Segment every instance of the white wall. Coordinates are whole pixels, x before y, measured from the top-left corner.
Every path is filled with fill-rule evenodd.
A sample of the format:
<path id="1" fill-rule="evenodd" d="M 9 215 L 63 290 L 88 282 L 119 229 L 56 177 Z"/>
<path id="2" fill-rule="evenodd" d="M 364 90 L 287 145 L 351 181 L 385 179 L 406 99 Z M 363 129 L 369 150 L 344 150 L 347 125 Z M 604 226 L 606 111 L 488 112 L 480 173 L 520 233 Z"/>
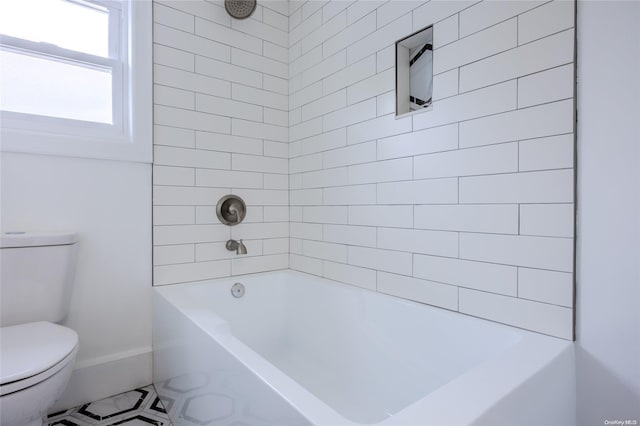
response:
<path id="1" fill-rule="evenodd" d="M 289 86 L 291 268 L 465 313 L 568 339 L 573 339 L 573 290 L 574 4 L 570 1 L 539 2 L 491 1 L 374 1 L 291 2 Z M 434 23 L 434 110 L 396 119 L 394 112 L 394 41 Z"/>
<path id="2" fill-rule="evenodd" d="M 640 17 L 640 2 L 580 1 L 578 5 L 578 149 L 577 276 L 577 404 L 579 425 L 603 425 L 605 420 L 640 420 L 640 129 L 640 43 L 637 28 Z"/>
<path id="3" fill-rule="evenodd" d="M 154 2 L 154 145 L 154 285 L 160 285 L 287 268 L 289 245 L 288 178 L 288 101 L 287 2 L 279 1 L 260 2 L 252 16 L 245 20 L 232 20 L 225 10 L 222 2 L 168 0 Z M 231 227 L 219 223 L 215 210 L 219 198 L 230 193 L 239 195 L 248 205 L 247 216 L 242 224 Z M 225 242 L 230 238 L 243 239 L 248 251 L 248 255 L 240 256 L 225 249 Z"/>
<path id="4" fill-rule="evenodd" d="M 151 383 L 151 168 L 149 164 L 11 153 L 3 152 L 1 158 L 2 231 L 19 230 L 34 231 L 69 230 L 76 231 L 80 237 L 78 263 L 69 316 L 64 324 L 79 332 L 80 346 L 76 365 L 69 387 L 56 408 L 66 408 Z"/>

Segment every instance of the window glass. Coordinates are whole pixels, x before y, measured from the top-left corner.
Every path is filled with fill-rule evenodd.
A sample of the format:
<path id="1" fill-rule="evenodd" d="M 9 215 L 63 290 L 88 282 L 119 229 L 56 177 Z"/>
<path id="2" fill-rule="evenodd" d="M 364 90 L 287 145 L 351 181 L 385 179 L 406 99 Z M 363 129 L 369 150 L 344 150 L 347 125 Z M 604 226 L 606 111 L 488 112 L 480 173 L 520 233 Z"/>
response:
<path id="1" fill-rule="evenodd" d="M 113 123 L 112 110 L 112 80 L 111 69 L 50 59 L 6 50 L 0 50 L 0 61 L 2 65 L 2 73 L 0 73 L 0 86 L 2 93 L 0 100 L 0 109 L 6 111 L 111 124 Z"/>
<path id="2" fill-rule="evenodd" d="M 44 42 L 68 49 L 103 57 L 109 57 L 109 13 L 107 9 L 97 5 L 78 1 L 56 0 L 1 0 L 0 5 L 0 30 L 2 34 L 35 42 Z"/>

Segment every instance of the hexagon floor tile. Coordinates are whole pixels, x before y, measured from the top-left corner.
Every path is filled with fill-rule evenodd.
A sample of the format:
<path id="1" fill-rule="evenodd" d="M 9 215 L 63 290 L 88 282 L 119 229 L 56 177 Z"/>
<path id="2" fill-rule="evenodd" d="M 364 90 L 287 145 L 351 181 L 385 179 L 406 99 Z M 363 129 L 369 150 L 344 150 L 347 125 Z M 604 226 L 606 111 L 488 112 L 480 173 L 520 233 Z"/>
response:
<path id="1" fill-rule="evenodd" d="M 64 411 L 50 414 L 48 418 L 48 426 L 101 426 L 114 425 L 137 426 L 172 426 L 162 402 L 159 398 L 152 384 L 145 387 L 137 389 Z"/>

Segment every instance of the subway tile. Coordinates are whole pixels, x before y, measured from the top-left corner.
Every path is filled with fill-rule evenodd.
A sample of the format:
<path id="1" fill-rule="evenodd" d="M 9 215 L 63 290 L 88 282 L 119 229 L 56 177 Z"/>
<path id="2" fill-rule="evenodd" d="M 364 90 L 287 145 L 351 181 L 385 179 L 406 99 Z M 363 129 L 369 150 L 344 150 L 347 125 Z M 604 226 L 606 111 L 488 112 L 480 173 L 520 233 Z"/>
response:
<path id="1" fill-rule="evenodd" d="M 288 78 L 288 65 L 284 63 L 268 58 L 238 49 L 233 48 L 230 55 L 232 64 L 268 74 L 285 79 Z"/>
<path id="2" fill-rule="evenodd" d="M 229 227 L 219 224 L 212 225 L 184 225 L 154 226 L 154 245 L 166 245 L 177 244 L 198 243 L 228 240 L 230 235 Z"/>
<path id="3" fill-rule="evenodd" d="M 153 181 L 154 185 L 164 185 L 187 186 L 194 186 L 195 182 L 195 169 L 191 168 L 177 167 L 154 165 L 153 168 Z"/>
<path id="4" fill-rule="evenodd" d="M 457 311 L 458 307 L 458 289 L 454 286 L 439 283 L 400 275 L 390 274 L 383 272 L 377 272 L 377 290 L 380 292 L 439 307 L 452 310 Z"/>
<path id="5" fill-rule="evenodd" d="M 377 72 L 381 72 L 395 66 L 395 44 L 387 47 L 376 52 L 376 60 Z"/>
<path id="6" fill-rule="evenodd" d="M 389 69 L 380 73 L 376 74 L 357 83 L 350 85 L 347 89 L 348 104 L 353 104 L 361 101 L 395 89 L 395 73 L 394 69 Z"/>
<path id="7" fill-rule="evenodd" d="M 232 19 L 231 23 L 231 27 L 239 32 L 250 34 L 254 35 L 258 39 L 267 41 L 283 47 L 288 47 L 288 31 L 276 27 L 263 22 L 259 22 L 255 20 L 247 19 Z M 287 19 L 284 17 L 277 17 L 277 14 L 273 14 L 267 10 L 267 20 L 271 20 L 273 24 L 276 19 L 280 21 L 280 25 L 282 25 L 282 21 Z"/>
<path id="8" fill-rule="evenodd" d="M 303 240 L 303 247 L 302 252 L 304 256 L 312 257 L 335 262 L 345 263 L 347 260 L 347 246 L 340 244 L 335 244 L 323 242 L 307 240 Z"/>
<path id="9" fill-rule="evenodd" d="M 323 200 L 325 205 L 357 205 L 361 204 L 366 205 L 376 204 L 376 187 L 372 184 L 367 185 L 357 185 L 326 188 L 323 189 Z"/>
<path id="10" fill-rule="evenodd" d="M 190 244 L 184 245 L 177 245 L 157 246 L 153 248 L 153 266 L 163 265 L 167 265 L 185 263 L 190 263 L 195 261 L 194 256 L 194 245 Z"/>
<path id="11" fill-rule="evenodd" d="M 487 205 L 475 204 L 473 205 L 434 205 L 414 206 L 414 224 L 415 228 L 425 229 L 489 233 L 498 234 L 518 234 L 518 205 Z"/>
<path id="12" fill-rule="evenodd" d="M 518 1 L 484 1 L 476 4 L 468 8 L 460 13 L 460 37 L 465 37 L 503 21 L 523 13 L 544 3 L 547 0 L 536 0 L 534 1 L 524 0 Z"/>
<path id="13" fill-rule="evenodd" d="M 288 142 L 288 129 L 285 127 L 263 123 L 261 123 L 234 118 L 231 118 L 231 132 L 233 135 L 257 138 L 262 138 L 282 142 Z"/>
<path id="14" fill-rule="evenodd" d="M 319 99 L 302 106 L 302 121 L 306 121 L 336 110 L 346 106 L 346 90 L 341 90 L 325 96 Z"/>
<path id="15" fill-rule="evenodd" d="M 473 260 L 527 267 L 569 272 L 573 270 L 573 240 L 566 238 L 557 238 L 501 235 L 483 234 L 475 234 L 461 233 L 460 238 L 460 258 L 469 260 Z"/>
<path id="16" fill-rule="evenodd" d="M 377 204 L 450 204 L 454 204 L 458 202 L 458 178 L 445 178 L 443 179 L 415 180 L 398 182 L 381 183 L 377 184 Z"/>
<path id="17" fill-rule="evenodd" d="M 263 255 L 274 254 L 289 254 L 289 238 L 275 238 L 273 239 L 266 239 L 262 241 L 263 245 Z"/>
<path id="18" fill-rule="evenodd" d="M 260 139 L 243 137 L 239 136 L 225 134 L 197 131 L 195 137 L 195 143 L 197 148 L 203 150 L 209 150 L 235 153 L 261 155 L 263 154 L 263 141 Z"/>
<path id="19" fill-rule="evenodd" d="M 433 53 L 433 73 L 436 74 L 482 59 L 513 48 L 517 46 L 517 20 L 514 18 L 494 26 L 486 30 L 459 40 L 440 48 L 436 48 Z"/>
<path id="20" fill-rule="evenodd" d="M 296 270 L 318 276 L 322 276 L 323 266 L 323 261 L 320 259 L 316 259 L 298 255 L 294 254 L 289 254 L 289 267 L 294 270 Z"/>
<path id="21" fill-rule="evenodd" d="M 252 239 L 275 238 L 284 238 L 289 236 L 289 226 L 288 222 L 256 223 L 243 223 L 231 227 L 231 238 L 236 239 L 246 239 L 250 240 Z"/>
<path id="22" fill-rule="evenodd" d="M 288 15 L 280 12 L 265 8 L 263 12 L 263 21 L 264 23 L 287 33 L 288 35 Z"/>
<path id="23" fill-rule="evenodd" d="M 204 57 L 197 55 L 195 58 L 195 72 L 219 79 L 242 84 L 258 88 L 262 87 L 262 74 L 259 72 L 225 62 Z"/>
<path id="24" fill-rule="evenodd" d="M 325 132 L 321 134 L 305 139 L 301 140 L 301 154 L 311 154 L 331 150 L 346 146 L 346 128 L 339 128 L 332 131 Z"/>
<path id="25" fill-rule="evenodd" d="M 374 98 L 355 104 L 328 114 L 322 117 L 322 131 L 326 132 L 366 121 L 365 120 L 376 118 L 376 101 Z"/>
<path id="26" fill-rule="evenodd" d="M 196 206 L 195 208 L 196 224 L 219 224 L 221 223 L 218 217 L 217 217 L 215 204 L 217 203 L 217 200 L 213 200 L 208 205 Z M 247 210 L 243 223 L 263 222 L 263 208 L 260 206 L 251 206 L 251 208 Z M 227 191 L 228 194 L 231 191 Z"/>
<path id="27" fill-rule="evenodd" d="M 223 261 L 201 262 L 159 266 L 154 267 L 154 285 L 162 285 L 204 280 L 223 277 L 230 276 L 231 272 L 230 261 L 225 260 Z"/>
<path id="28" fill-rule="evenodd" d="M 457 149 L 458 145 L 458 123 L 422 130 L 386 138 L 378 139 L 377 144 L 377 158 L 380 160 L 424 154 L 452 150 Z"/>
<path id="29" fill-rule="evenodd" d="M 289 111 L 289 126 L 300 124 L 301 120 L 301 108 L 299 107 Z M 290 99 L 291 101 L 291 96 Z"/>
<path id="30" fill-rule="evenodd" d="M 292 126 L 288 129 L 289 131 L 289 137 L 290 141 L 295 141 L 317 135 L 322 133 L 323 119 L 322 117 L 317 117 L 317 118 Z"/>
<path id="31" fill-rule="evenodd" d="M 157 2 L 153 2 L 153 21 L 178 30 L 193 33 L 195 28 L 195 18 L 193 15 L 168 7 Z"/>
<path id="32" fill-rule="evenodd" d="M 323 276 L 326 278 L 348 284 L 372 290 L 376 290 L 376 271 L 371 269 L 362 268 L 350 265 L 328 261 L 324 261 L 324 265 Z"/>
<path id="33" fill-rule="evenodd" d="M 323 225 L 319 224 L 302 223 L 298 223 L 292 222 L 290 225 L 290 237 L 304 239 L 320 241 L 322 240 L 322 229 Z"/>
<path id="34" fill-rule="evenodd" d="M 349 14 L 352 8 L 361 3 L 373 3 L 375 2 L 358 2 L 347 9 L 347 27 L 342 31 L 327 40 L 323 44 L 323 57 L 326 58 L 344 49 L 346 49 L 349 44 L 356 42 L 376 30 L 376 12 L 368 13 L 364 18 L 354 22 L 349 22 Z"/>
<path id="35" fill-rule="evenodd" d="M 285 127 L 288 127 L 288 112 L 277 109 L 267 108 L 265 107 L 263 110 L 264 118 L 264 122 L 268 124 L 273 124 Z"/>
<path id="36" fill-rule="evenodd" d="M 520 44 L 524 44 L 529 42 L 549 35 L 565 29 L 570 28 L 575 26 L 575 20 L 574 9 L 575 5 L 573 1 L 556 0 L 523 14 L 518 18 L 519 28 L 518 36 Z"/>
<path id="37" fill-rule="evenodd" d="M 294 109 L 320 98 L 321 98 L 323 93 L 322 88 L 322 83 L 320 81 L 316 83 L 308 86 L 296 92 L 291 94 L 289 98 L 289 108 Z"/>
<path id="38" fill-rule="evenodd" d="M 289 268 L 289 258 L 288 254 L 276 254 L 272 255 L 266 255 L 251 257 L 242 257 L 231 259 L 231 270 L 233 275 L 239 275 L 283 269 Z"/>
<path id="39" fill-rule="evenodd" d="M 339 14 L 344 11 L 345 15 L 347 15 L 345 9 L 355 3 L 355 0 L 343 0 L 345 1 L 329 2 L 323 7 L 322 16 L 324 24 Z"/>
<path id="40" fill-rule="evenodd" d="M 284 174 L 279 174 L 263 173 L 264 185 L 264 189 L 281 189 L 288 190 L 289 188 L 288 179 L 288 175 Z"/>
<path id="41" fill-rule="evenodd" d="M 189 14 L 215 22 L 223 25 L 230 26 L 231 18 L 222 6 L 211 2 L 201 1 L 168 0 L 167 0 L 156 1 L 172 8 L 180 10 Z"/>
<path id="42" fill-rule="evenodd" d="M 154 84 L 153 93 L 154 104 L 193 110 L 195 109 L 195 96 L 194 92 L 178 89 L 171 87 Z"/>
<path id="43" fill-rule="evenodd" d="M 523 77 L 518 80 L 518 107 L 521 108 L 556 101 L 573 97 L 574 87 L 573 83 L 574 75 L 573 64 L 568 64 L 560 67 Z"/>
<path id="44" fill-rule="evenodd" d="M 457 96 L 439 100 L 434 102 L 432 110 L 413 115 L 413 130 L 417 130 L 476 118 L 514 110 L 516 109 L 517 95 L 517 82 L 513 80 Z"/>
<path id="45" fill-rule="evenodd" d="M 302 85 L 305 86 L 312 84 L 338 71 L 346 66 L 346 51 L 341 51 L 325 59 L 319 63 L 302 72 Z"/>
<path id="46" fill-rule="evenodd" d="M 260 173 L 238 171 L 218 170 L 206 169 L 196 169 L 195 180 L 197 186 L 214 187 L 254 188 L 263 188 L 263 175 Z"/>
<path id="47" fill-rule="evenodd" d="M 305 52 L 298 57 L 294 59 L 290 62 L 289 69 L 289 76 L 295 76 L 299 74 L 322 61 L 322 46 L 318 46 L 311 50 Z"/>
<path id="48" fill-rule="evenodd" d="M 154 149 L 154 164 L 161 165 L 205 168 L 226 169 L 230 169 L 231 165 L 231 156 L 227 153 L 194 149 L 163 146 L 156 146 Z"/>
<path id="49" fill-rule="evenodd" d="M 571 273 L 567 273 L 525 268 L 518 268 L 518 297 L 526 299 L 568 307 L 573 307 L 573 277 Z"/>
<path id="50" fill-rule="evenodd" d="M 348 245 L 371 247 L 376 247 L 376 228 L 364 226 L 339 225 L 333 224 L 327 224 L 323 226 L 323 240 L 329 242 Z"/>
<path id="51" fill-rule="evenodd" d="M 285 159 L 289 158 L 288 157 L 288 143 L 270 141 L 264 140 L 264 155 L 270 157 L 277 157 Z"/>
<path id="52" fill-rule="evenodd" d="M 573 339 L 573 314 L 571 309 L 532 301 L 467 289 L 459 289 L 459 311 L 466 314 L 499 322 L 566 339 Z"/>
<path id="53" fill-rule="evenodd" d="M 458 94 L 459 74 L 459 69 L 456 68 L 449 71 L 433 76 L 433 90 L 432 99 L 435 101 L 457 95 Z"/>
<path id="54" fill-rule="evenodd" d="M 402 158 L 400 159 L 381 161 L 357 165 L 348 166 L 348 183 L 352 185 L 359 184 L 384 182 L 408 180 L 412 179 L 412 158 Z"/>
<path id="55" fill-rule="evenodd" d="M 218 199 L 228 193 L 228 189 L 222 188 L 181 187 L 167 186 L 159 186 L 155 185 L 153 189 L 153 204 L 156 205 L 211 205 L 216 203 Z"/>
<path id="56" fill-rule="evenodd" d="M 346 206 L 307 206 L 303 208 L 303 221 L 310 223 L 346 224 L 348 220 L 348 211 Z"/>
<path id="57" fill-rule="evenodd" d="M 568 203 L 573 202 L 573 192 L 574 186 L 572 169 L 534 172 L 470 177 L 460 177 L 459 190 L 460 203 L 470 203 L 474 204 L 481 203 Z"/>
<path id="58" fill-rule="evenodd" d="M 284 95 L 288 95 L 289 91 L 288 84 L 288 80 L 266 74 L 262 74 L 263 84 L 262 86 L 264 90 Z"/>
<path id="59" fill-rule="evenodd" d="M 460 68 L 460 91 L 465 92 L 489 85 L 523 76 L 572 62 L 574 58 L 574 30 L 567 30 L 560 33 L 493 56 L 479 58 L 477 62 L 471 63 Z"/>
<path id="60" fill-rule="evenodd" d="M 271 203 L 265 203 L 265 206 L 263 207 L 264 213 L 263 218 L 264 222 L 284 222 L 289 220 L 289 210 L 288 201 L 283 205 L 277 206 L 267 205 Z M 288 195 L 287 191 L 285 194 Z"/>
<path id="61" fill-rule="evenodd" d="M 432 0 L 417 8 L 413 12 L 413 30 L 415 31 L 438 22 L 459 12 L 478 2 L 478 0 L 461 0 L 457 1 L 439 0 Z"/>
<path id="62" fill-rule="evenodd" d="M 348 246 L 348 263 L 351 265 L 374 269 L 379 271 L 383 271 L 406 275 L 410 275 L 412 267 L 412 259 L 410 253 L 355 246 Z"/>
<path id="63" fill-rule="evenodd" d="M 322 22 L 322 13 L 323 12 L 319 11 L 311 15 L 309 18 L 303 19 L 301 23 L 297 26 L 289 31 L 289 45 L 293 45 L 312 32 L 317 28 L 321 26 Z"/>
<path id="64" fill-rule="evenodd" d="M 319 47 L 322 52 L 322 48 L 321 44 L 326 40 L 343 30 L 346 26 L 346 12 L 342 12 L 328 21 L 324 22 L 323 25 L 301 39 L 301 48 L 303 53 L 315 47 Z"/>
<path id="65" fill-rule="evenodd" d="M 331 168 L 376 161 L 376 142 L 374 141 L 353 145 L 324 152 L 323 155 L 323 168 Z"/>
<path id="66" fill-rule="evenodd" d="M 519 171 L 528 171 L 567 168 L 572 168 L 574 164 L 574 134 L 569 134 L 544 138 L 526 140 L 519 142 Z"/>
<path id="67" fill-rule="evenodd" d="M 395 43 L 395 41 L 407 35 L 407 29 L 411 27 L 412 23 L 412 17 L 410 13 L 405 15 L 382 27 L 358 41 L 348 46 L 346 50 L 347 54 L 347 63 L 352 64 L 386 47 Z"/>
<path id="68" fill-rule="evenodd" d="M 204 243 L 195 245 L 195 250 L 196 262 L 201 262 L 217 260 L 233 259 L 239 257 L 235 252 L 227 250 L 225 242 L 217 242 L 215 243 Z M 242 240 L 247 249 L 247 256 L 258 256 L 262 255 L 262 240 L 250 240 L 252 241 Z"/>
<path id="69" fill-rule="evenodd" d="M 203 56 L 228 62 L 230 59 L 230 47 L 212 40 L 182 31 L 178 30 L 159 24 L 155 24 L 153 28 L 153 37 L 154 43 L 170 47 Z"/>
<path id="70" fill-rule="evenodd" d="M 459 38 L 458 32 L 459 28 L 458 15 L 456 14 L 435 24 L 433 27 L 433 45 L 434 49 L 437 49 L 455 41 Z"/>
<path id="71" fill-rule="evenodd" d="M 302 17 L 303 21 L 307 19 L 312 15 L 319 11 L 324 5 L 330 2 L 323 0 L 318 0 L 316 1 L 305 2 L 302 7 Z"/>
<path id="72" fill-rule="evenodd" d="M 414 157 L 414 179 L 476 175 L 482 175 L 514 172 L 518 171 L 518 143 L 503 144 L 467 149 L 463 149 L 425 155 Z"/>
<path id="73" fill-rule="evenodd" d="M 290 190 L 290 205 L 322 205 L 323 189 L 302 189 L 300 190 Z"/>
<path id="74" fill-rule="evenodd" d="M 343 185 L 347 182 L 347 170 L 345 166 L 341 168 L 336 168 L 303 173 L 302 178 L 302 184 L 303 188 L 316 188 L 331 187 Z"/>
<path id="75" fill-rule="evenodd" d="M 263 5 L 265 9 L 269 9 L 280 14 L 284 16 L 288 16 L 289 12 L 289 1 L 283 0 L 272 0 L 267 2 Z"/>
<path id="76" fill-rule="evenodd" d="M 346 67 L 327 77 L 322 81 L 323 93 L 326 94 L 348 87 L 350 89 L 356 84 L 362 80 L 375 74 L 376 72 L 376 60 L 375 55 L 371 55 L 353 64 Z M 355 102 L 349 102 L 350 104 Z"/>
<path id="77" fill-rule="evenodd" d="M 373 11 L 374 11 L 383 4 L 385 3 L 385 0 L 373 0 L 369 1 L 358 1 L 348 7 L 347 12 L 347 24 L 350 26 L 358 21 L 363 17 L 371 15 Z M 377 13 L 373 13 L 374 19 L 376 14 Z"/>
<path id="78" fill-rule="evenodd" d="M 244 102 L 200 94 L 196 94 L 195 102 L 196 106 L 196 110 L 212 114 L 229 117 L 239 118 L 259 122 L 263 121 L 263 111 L 262 107 Z"/>
<path id="79" fill-rule="evenodd" d="M 153 222 L 154 226 L 159 225 L 186 225 L 195 223 L 195 206 L 153 206 Z"/>
<path id="80" fill-rule="evenodd" d="M 395 89 L 386 93 L 376 96 L 376 112 L 378 117 L 389 114 L 395 113 L 396 102 L 395 95 Z"/>
<path id="81" fill-rule="evenodd" d="M 347 132 L 347 139 L 349 144 L 353 144 L 409 132 L 412 130 L 412 126 L 411 117 L 398 119 L 392 114 L 380 117 L 349 126 Z M 373 104 L 375 108 L 375 100 L 372 99 Z"/>
<path id="82" fill-rule="evenodd" d="M 224 133 L 230 133 L 231 129 L 231 120 L 227 117 L 223 117 L 210 114 L 159 105 L 154 105 L 154 124 L 213 132 Z"/>
<path id="83" fill-rule="evenodd" d="M 408 229 L 386 228 L 377 228 L 377 247 L 387 249 L 406 252 L 452 257 L 457 257 L 458 253 L 458 234 L 454 232 Z M 410 222 L 403 224 L 398 221 L 389 225 L 384 224 L 381 226 L 411 226 Z M 398 219 L 403 219 L 399 215 Z"/>
<path id="84" fill-rule="evenodd" d="M 195 148 L 195 131 L 192 129 L 185 129 L 158 125 L 154 125 L 154 145 L 160 145 L 182 147 Z"/>
<path id="85" fill-rule="evenodd" d="M 284 111 L 288 109 L 288 96 L 278 94 L 272 92 L 233 83 L 232 86 L 231 95 L 232 99 L 239 101 L 248 108 L 255 105 L 259 105 L 267 107 L 279 109 Z"/>
<path id="86" fill-rule="evenodd" d="M 239 170 L 255 172 L 275 173 L 286 174 L 288 173 L 288 160 L 274 157 L 264 157 L 251 155 L 237 154 L 233 153 L 232 156 L 232 166 L 233 170 Z"/>
<path id="87" fill-rule="evenodd" d="M 354 225 L 379 226 L 384 226 L 401 228 L 412 227 L 413 221 L 413 210 L 412 206 L 349 206 L 349 224 Z M 397 230 L 398 234 L 401 231 Z"/>
<path id="88" fill-rule="evenodd" d="M 525 235 L 573 238 L 574 234 L 574 204 L 522 204 L 520 207 L 520 234 Z"/>
<path id="89" fill-rule="evenodd" d="M 528 108 L 462 122 L 459 129 L 459 143 L 461 148 L 543 137 L 561 134 L 572 133 L 574 128 L 574 105 L 572 99 Z"/>
<path id="90" fill-rule="evenodd" d="M 409 1 L 389 1 L 377 8 L 377 27 L 380 28 L 404 15 L 409 14 L 420 3 Z"/>
<path id="91" fill-rule="evenodd" d="M 479 262 L 443 257 L 430 256 L 415 254 L 413 258 L 413 275 L 416 277 L 477 290 L 513 296 L 517 296 L 517 288 L 518 272 L 516 267 L 489 263 Z"/>
<path id="92" fill-rule="evenodd" d="M 196 35 L 237 48 L 249 51 L 258 54 L 262 54 L 262 39 L 252 36 L 247 33 L 240 31 L 196 17 L 195 24 L 195 31 Z M 232 22 L 236 22 L 234 19 Z"/>
<path id="93" fill-rule="evenodd" d="M 322 169 L 322 153 L 312 154 L 293 158 L 289 160 L 289 173 L 292 174 L 311 171 L 312 170 L 318 170 Z"/>
<path id="94" fill-rule="evenodd" d="M 195 54 L 154 43 L 153 48 L 153 58 L 154 64 L 162 65 L 174 68 L 178 68 L 187 71 L 194 72 Z"/>
<path id="95" fill-rule="evenodd" d="M 154 83 L 194 92 L 229 98 L 231 95 L 231 84 L 227 81 L 178 69 L 156 64 L 154 67 Z"/>

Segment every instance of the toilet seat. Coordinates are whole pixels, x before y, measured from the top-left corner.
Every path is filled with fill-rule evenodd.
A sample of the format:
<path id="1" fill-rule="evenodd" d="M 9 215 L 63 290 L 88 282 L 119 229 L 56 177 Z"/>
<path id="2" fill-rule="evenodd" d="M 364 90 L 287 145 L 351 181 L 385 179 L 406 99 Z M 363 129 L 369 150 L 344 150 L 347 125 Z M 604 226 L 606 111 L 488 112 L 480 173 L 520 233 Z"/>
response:
<path id="1" fill-rule="evenodd" d="M 48 322 L 34 322 L 0 328 L 0 357 L 3 361 L 0 365 L 0 395 L 4 395 L 18 391 L 42 382 L 55 374 L 67 365 L 70 360 L 74 358 L 78 347 L 78 337 L 74 330 Z"/>

